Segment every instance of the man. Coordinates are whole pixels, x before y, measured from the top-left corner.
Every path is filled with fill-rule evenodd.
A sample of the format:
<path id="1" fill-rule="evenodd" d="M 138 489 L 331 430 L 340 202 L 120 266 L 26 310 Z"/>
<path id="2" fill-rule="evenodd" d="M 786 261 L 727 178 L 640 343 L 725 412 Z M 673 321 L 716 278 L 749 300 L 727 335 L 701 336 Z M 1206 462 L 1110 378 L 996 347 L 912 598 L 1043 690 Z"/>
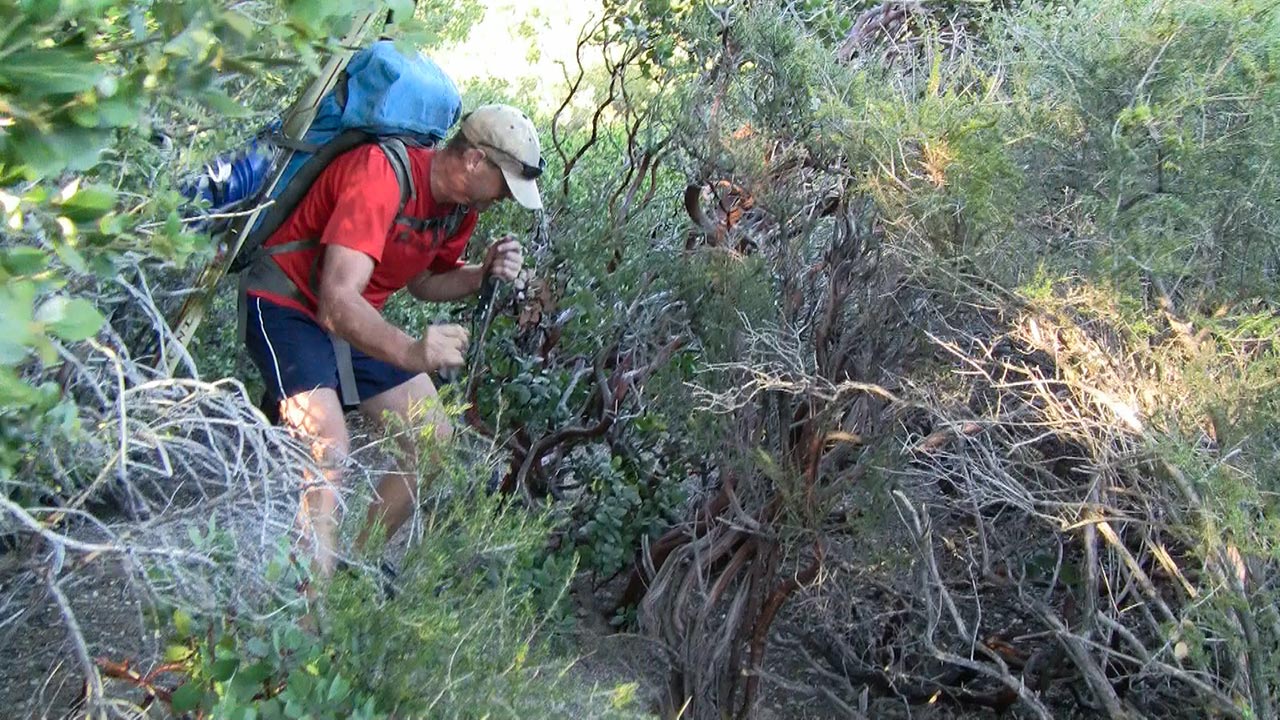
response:
<path id="1" fill-rule="evenodd" d="M 537 135 L 529 118 L 511 106 L 486 104 L 464 117 L 457 133 L 443 149 L 409 148 L 408 158 L 416 192 L 397 217 L 402 194 L 388 155 L 377 145 L 361 146 L 338 157 L 323 171 L 287 221 L 267 241 L 262 262 L 275 263 L 293 285 L 286 295 L 248 285 L 246 347 L 263 377 L 270 399 L 279 403 L 280 422 L 308 440 L 323 476 L 306 478 L 299 517 L 304 545 L 311 551 L 314 570 L 325 577 L 334 570 L 339 488 L 349 444 L 343 396 L 377 423 L 387 414 L 404 420 L 437 394 L 428 373 L 462 365 L 469 333 L 460 325 L 432 325 L 417 340 L 386 321 L 380 312 L 387 298 L 404 287 L 419 300 L 439 302 L 458 300 L 477 292 L 486 275 L 512 281 L 523 263 L 521 244 L 510 235 L 491 244 L 481 264 L 464 264 L 459 260 L 475 227 L 478 213 L 507 197 L 534 211 L 542 208 L 536 180 L 543 166 Z M 356 546 L 362 545 L 373 527 L 381 524 L 389 538 L 416 508 L 418 447 L 406 437 L 398 471 L 387 476 L 378 486 Z M 447 418 L 435 408 L 425 420 L 442 443 L 452 436 Z M 341 341 L 350 344 L 350 364 L 343 366 Z M 403 215 L 424 220 L 406 223 Z"/>

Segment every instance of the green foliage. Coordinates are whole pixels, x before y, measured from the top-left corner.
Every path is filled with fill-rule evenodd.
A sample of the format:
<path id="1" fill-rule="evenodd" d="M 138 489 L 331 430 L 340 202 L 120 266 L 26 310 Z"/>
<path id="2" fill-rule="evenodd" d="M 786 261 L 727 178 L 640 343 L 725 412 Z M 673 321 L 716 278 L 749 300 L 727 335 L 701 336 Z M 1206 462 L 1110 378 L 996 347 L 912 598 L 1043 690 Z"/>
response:
<path id="1" fill-rule="evenodd" d="M 609 457 L 597 448 L 576 453 L 571 463 L 571 472 L 577 481 L 590 487 L 589 501 L 582 506 L 585 520 L 575 532 L 585 568 L 602 577 L 610 577 L 630 564 L 643 538 L 654 539 L 681 518 L 686 497 L 680 474 L 658 466 L 661 461 L 653 449 L 645 449 L 634 462 L 619 456 Z"/>
<path id="2" fill-rule="evenodd" d="M 548 717 L 579 713 L 599 718 L 636 716 L 619 697 L 579 686 L 567 672 L 572 660 L 557 654 L 556 619 L 562 615 L 567 584 L 577 565 L 547 552 L 548 519 L 508 505 L 504 499 L 474 492 L 479 483 L 467 479 L 450 488 L 450 496 L 437 502 L 424 520 L 421 537 L 408 549 L 396 580 L 397 596 L 389 601 L 382 596 L 380 576 L 343 570 L 321 588 L 323 600 L 310 611 L 320 632 L 302 629 L 298 602 L 265 618 L 194 618 L 179 610 L 167 621 L 172 637 L 165 660 L 181 664 L 185 680 L 172 697 L 175 711 L 203 710 L 217 717 L 295 718 L 476 717 Z M 298 579 L 298 568 L 286 561 L 277 565 L 282 587 Z"/>
<path id="3" fill-rule="evenodd" d="M 405 39 L 417 46 L 424 48 L 434 48 L 448 43 L 461 41 L 466 37 L 471 28 L 483 19 L 486 8 L 477 0 L 416 0 L 411 5 L 417 24 L 416 31 Z"/>
<path id="4" fill-rule="evenodd" d="M 1010 227 L 1019 210 L 1022 180 L 999 127 L 1005 111 L 994 95 L 999 80 L 971 58 L 942 66 L 944 49 L 932 45 L 917 69 L 922 79 L 917 86 L 899 86 L 870 77 L 857 79 L 854 86 L 868 91 L 854 139 L 865 145 L 847 148 L 854 157 L 869 155 L 863 178 L 864 189 L 875 199 L 894 235 L 901 241 L 923 243 L 942 256 L 981 250 Z"/>
<path id="5" fill-rule="evenodd" d="M 1090 242 L 1098 267 L 1131 281 L 1139 274 L 1155 275 L 1190 292 L 1220 295 L 1229 279 L 1228 299 L 1268 289 L 1275 261 L 1276 198 L 1280 193 L 1272 163 L 1280 146 L 1280 21 L 1271 2 L 1141 3 L 1098 0 L 1058 6 L 1029 5 L 1005 20 L 1013 93 L 1019 118 L 1006 132 L 1018 141 L 1023 166 L 1038 168 L 1037 181 L 1050 204 L 1067 188 L 1097 225 L 1071 228 Z"/>
<path id="6" fill-rule="evenodd" d="M 1181 345 L 1172 344 L 1160 354 L 1161 370 L 1168 377 L 1177 379 L 1185 396 L 1175 405 L 1176 415 L 1168 420 L 1177 430 L 1175 437 L 1188 438 L 1207 430 L 1218 446 L 1239 452 L 1248 460 L 1243 466 L 1188 468 L 1197 476 L 1227 489 L 1210 491 L 1207 496 L 1221 500 L 1223 512 L 1230 516 L 1246 506 L 1261 514 L 1270 505 L 1262 499 L 1275 488 L 1276 478 L 1272 459 L 1280 439 L 1275 432 L 1280 416 L 1280 348 L 1275 339 L 1280 328 L 1280 321 L 1269 307 L 1241 307 L 1218 317 L 1194 318 L 1194 327 L 1198 327 L 1198 341 L 1191 352 Z M 1256 494 L 1248 503 L 1238 504 L 1230 500 L 1242 491 L 1234 485 L 1242 482 Z M 1256 519 L 1244 521 L 1235 529 L 1242 533 L 1256 526 Z M 1268 523 L 1280 522 L 1280 517 L 1269 514 Z M 1275 538 L 1275 534 L 1263 533 L 1263 537 Z M 1244 478 L 1237 471 L 1244 468 Z"/>
<path id="7" fill-rule="evenodd" d="M 807 140 L 812 130 L 810 114 L 828 84 L 824 80 L 837 71 L 829 49 L 798 30 L 788 19 L 773 8 L 762 6 L 744 14 L 733 27 L 734 41 L 741 44 L 741 55 L 731 83 L 729 110 L 746 117 L 733 117 L 733 121 L 745 121 L 775 137 L 781 136 L 800 141 Z M 737 125 L 725 125 L 726 130 L 735 130 Z"/>
<path id="8" fill-rule="evenodd" d="M 852 27 L 858 11 L 865 9 L 863 2 L 854 3 L 851 7 L 822 0 L 803 0 L 793 5 L 793 12 L 806 29 L 825 45 L 836 46 L 842 41 Z"/>
<path id="9" fill-rule="evenodd" d="M 638 71 L 644 78 L 652 78 L 665 73 L 670 69 L 677 45 L 681 38 L 682 25 L 697 4 L 689 0 L 603 0 L 603 21 L 598 38 L 612 36 L 625 43 L 634 42 L 636 46 L 643 49 L 636 61 Z"/>
<path id="10" fill-rule="evenodd" d="M 40 374 L 61 362 L 59 349 L 94 336 L 117 307 L 101 289 L 122 275 L 132 275 L 140 262 L 180 266 L 208 248 L 208 240 L 187 231 L 179 214 L 180 198 L 166 179 L 174 174 L 174 158 L 157 151 L 156 131 L 183 116 L 238 116 L 246 114 L 227 90 L 265 76 L 279 63 L 315 66 L 318 51 L 361 5 L 291 6 L 278 15 L 288 21 L 277 25 L 247 15 L 245 6 L 214 1 L 124 5 L 104 0 L 57 2 L 26 0 L 0 8 L 0 170 L 0 218 L 4 228 L 0 251 L 0 310 L 5 330 L 0 348 L 0 412 L 5 418 L 4 448 L 0 448 L 0 479 L 8 478 L 18 464 L 34 462 L 44 439 L 74 432 L 76 411 L 70 398 L 61 398 Z"/>
<path id="11" fill-rule="evenodd" d="M 710 363 L 728 362 L 739 357 L 742 351 L 739 340 L 744 321 L 758 323 L 773 316 L 777 310 L 774 285 L 769 279 L 764 264 L 757 258 L 731 259 L 711 254 L 689 257 L 686 263 L 674 270 L 673 275 L 681 297 L 690 306 L 690 326 L 701 342 L 702 361 Z"/>
<path id="12" fill-rule="evenodd" d="M 165 662 L 181 664 L 185 678 L 170 697 L 174 713 L 205 712 L 228 718 L 363 718 L 386 717 L 378 712 L 373 697 L 354 688 L 352 682 L 335 663 L 335 655 L 321 639 L 288 622 L 277 621 L 270 626 L 224 624 L 209 628 L 179 610 L 173 614 L 173 639 L 165 654 Z"/>
<path id="13" fill-rule="evenodd" d="M 178 611 L 173 614 L 173 637 L 165 652 L 165 662 L 180 664 L 185 680 L 172 692 L 171 707 L 175 713 L 202 712 L 225 718 L 365 718 L 386 717 L 367 690 L 360 689 L 336 662 L 336 653 L 327 643 L 292 622 L 278 620 L 269 624 L 224 622 L 211 625 Z"/>

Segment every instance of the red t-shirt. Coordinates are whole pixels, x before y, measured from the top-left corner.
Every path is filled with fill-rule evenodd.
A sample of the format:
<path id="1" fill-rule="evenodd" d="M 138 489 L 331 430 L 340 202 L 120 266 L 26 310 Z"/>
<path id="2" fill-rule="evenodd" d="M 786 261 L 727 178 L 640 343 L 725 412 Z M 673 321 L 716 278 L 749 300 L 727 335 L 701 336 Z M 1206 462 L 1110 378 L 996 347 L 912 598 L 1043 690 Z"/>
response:
<path id="1" fill-rule="evenodd" d="M 251 294 L 313 315 L 318 302 L 312 287 L 313 277 L 317 283 L 324 258 L 316 266 L 316 258 L 325 245 L 339 245 L 361 251 L 376 261 L 373 273 L 362 295 L 376 309 L 381 310 L 387 299 L 421 272 L 446 273 L 461 266 L 460 258 L 476 225 L 477 213 L 468 210 L 455 234 L 447 238 L 435 230 L 413 232 L 403 225 L 394 225 L 400 198 L 400 187 L 387 157 L 377 145 L 362 145 L 335 158 L 323 171 L 291 215 L 265 243 L 269 247 L 306 238 L 319 238 L 321 246 L 271 256 L 307 299 L 306 307 L 290 298 L 255 290 Z M 408 201 L 403 214 L 414 218 L 446 217 L 456 206 L 434 202 L 427 179 L 435 151 L 422 148 L 407 148 L 417 197 Z"/>

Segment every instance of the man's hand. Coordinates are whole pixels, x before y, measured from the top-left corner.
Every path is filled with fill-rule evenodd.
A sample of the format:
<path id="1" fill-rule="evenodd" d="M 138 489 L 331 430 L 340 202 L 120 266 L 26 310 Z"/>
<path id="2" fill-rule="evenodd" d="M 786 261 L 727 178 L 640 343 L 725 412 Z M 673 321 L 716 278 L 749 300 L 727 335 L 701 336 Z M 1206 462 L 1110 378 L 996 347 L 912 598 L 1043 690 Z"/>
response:
<path id="1" fill-rule="evenodd" d="M 430 325 L 422 338 L 413 344 L 410 357 L 411 369 L 429 373 L 448 368 L 461 367 L 464 363 L 464 354 L 469 341 L 469 331 L 460 324 Z"/>
<path id="2" fill-rule="evenodd" d="M 519 240 L 513 235 L 508 234 L 494 242 L 488 249 L 483 265 L 485 273 L 510 282 L 515 279 L 523 265 L 523 251 Z"/>

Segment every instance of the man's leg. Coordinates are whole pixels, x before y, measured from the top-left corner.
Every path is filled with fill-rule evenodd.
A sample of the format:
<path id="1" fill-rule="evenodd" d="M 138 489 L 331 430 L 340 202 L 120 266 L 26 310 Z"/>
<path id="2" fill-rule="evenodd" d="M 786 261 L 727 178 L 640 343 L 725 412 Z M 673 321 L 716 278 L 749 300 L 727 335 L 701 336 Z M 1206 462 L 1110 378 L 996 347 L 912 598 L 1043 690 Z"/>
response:
<path id="1" fill-rule="evenodd" d="M 304 474 L 297 525 L 301 535 L 300 545 L 311 554 L 314 572 L 325 577 L 334 569 L 338 521 L 338 496 L 343 466 L 349 451 L 349 440 L 342 407 L 337 393 L 338 369 L 332 343 L 329 337 L 308 314 L 258 297 L 244 298 L 246 305 L 245 348 L 261 373 L 268 396 L 278 399 L 279 424 L 290 429 L 300 440 L 308 443 L 320 471 Z"/>
<path id="2" fill-rule="evenodd" d="M 417 507 L 419 472 L 423 466 L 434 467 L 437 463 L 429 456 L 425 464 L 420 453 L 432 451 L 421 443 L 422 429 L 431 426 L 432 446 L 447 443 L 453 435 L 448 418 L 438 405 L 436 389 L 427 374 L 418 374 L 408 381 L 364 401 L 360 406 L 361 411 L 381 425 L 386 426 L 385 413 L 393 416 L 392 428 L 398 431 L 396 438 L 402 452 L 397 471 L 388 474 L 379 484 L 369 508 L 366 524 L 356 541 L 356 547 L 363 547 L 370 532 L 377 526 L 384 528 L 387 538 L 391 538 Z M 429 476 L 422 479 L 424 484 L 429 485 Z"/>
<path id="3" fill-rule="evenodd" d="M 337 530 L 339 521 L 338 490 L 341 485 L 343 467 L 349 451 L 349 439 L 341 404 L 336 392 L 328 387 L 292 395 L 280 403 L 281 423 L 310 444 L 313 457 L 321 470 L 320 477 L 310 472 L 304 475 L 302 496 L 298 519 L 301 546 L 309 550 L 313 561 L 313 571 L 323 577 L 331 576 L 335 566 Z"/>

